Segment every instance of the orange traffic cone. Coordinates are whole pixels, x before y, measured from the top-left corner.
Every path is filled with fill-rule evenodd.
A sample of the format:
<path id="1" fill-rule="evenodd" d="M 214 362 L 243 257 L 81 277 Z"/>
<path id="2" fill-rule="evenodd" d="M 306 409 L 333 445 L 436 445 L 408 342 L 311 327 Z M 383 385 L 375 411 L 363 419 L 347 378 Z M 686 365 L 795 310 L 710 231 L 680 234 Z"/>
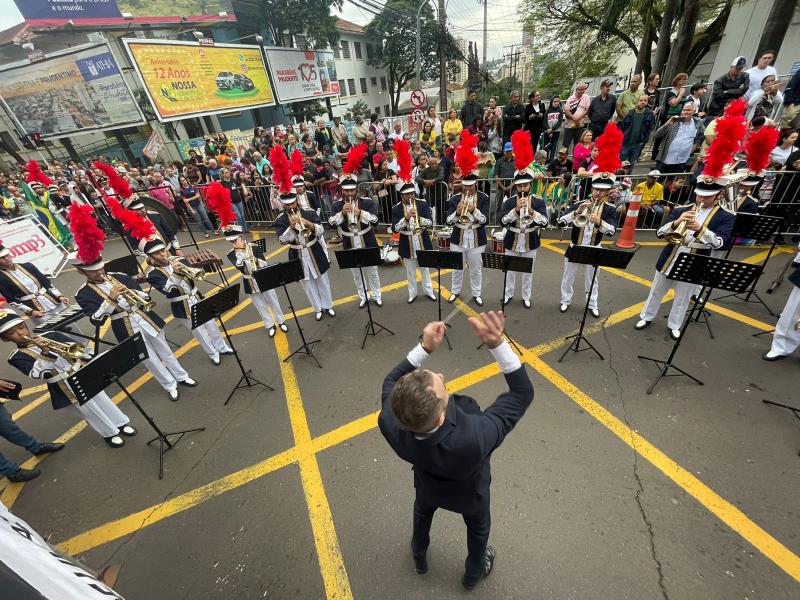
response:
<path id="1" fill-rule="evenodd" d="M 635 247 L 634 236 L 642 195 L 641 193 L 634 193 L 630 201 L 622 233 L 619 238 L 615 243 L 615 246 L 622 249 L 632 249 Z"/>

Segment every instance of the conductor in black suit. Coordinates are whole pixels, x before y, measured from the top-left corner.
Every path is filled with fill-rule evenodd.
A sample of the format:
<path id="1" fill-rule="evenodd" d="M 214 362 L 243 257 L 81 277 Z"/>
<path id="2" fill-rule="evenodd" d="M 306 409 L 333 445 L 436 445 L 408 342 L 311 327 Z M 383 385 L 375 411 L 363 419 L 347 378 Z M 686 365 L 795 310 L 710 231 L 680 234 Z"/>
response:
<path id="1" fill-rule="evenodd" d="M 422 340 L 384 380 L 382 391 L 382 408 L 378 421 L 381 432 L 398 456 L 413 465 L 416 494 L 413 519 L 412 552 L 417 573 L 424 574 L 428 569 L 426 554 L 429 543 L 429 532 L 436 509 L 441 508 L 461 514 L 466 524 L 468 553 L 462 585 L 471 590 L 492 571 L 495 549 L 487 545 L 490 528 L 490 457 L 525 412 L 533 398 L 533 387 L 523 365 L 503 337 L 504 317 L 502 313 L 488 312 L 469 320 L 476 334 L 486 345 L 504 373 L 509 389 L 483 412 L 473 398 L 455 394 L 449 397 L 443 375 L 422 368 L 423 361 L 442 344 L 446 325 L 442 322 L 429 323 L 424 329 Z"/>

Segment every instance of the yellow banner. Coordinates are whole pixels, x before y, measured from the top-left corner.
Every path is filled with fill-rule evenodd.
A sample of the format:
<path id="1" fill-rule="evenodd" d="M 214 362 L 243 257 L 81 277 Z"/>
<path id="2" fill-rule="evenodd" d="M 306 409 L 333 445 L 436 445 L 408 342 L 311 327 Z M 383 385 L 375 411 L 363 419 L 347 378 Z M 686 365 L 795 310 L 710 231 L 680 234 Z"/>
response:
<path id="1" fill-rule="evenodd" d="M 262 57 L 260 48 L 248 46 L 204 46 L 193 43 L 124 40 L 136 69 L 148 93 L 160 120 L 169 120 L 197 114 L 231 111 L 275 104 L 273 93 Z"/>

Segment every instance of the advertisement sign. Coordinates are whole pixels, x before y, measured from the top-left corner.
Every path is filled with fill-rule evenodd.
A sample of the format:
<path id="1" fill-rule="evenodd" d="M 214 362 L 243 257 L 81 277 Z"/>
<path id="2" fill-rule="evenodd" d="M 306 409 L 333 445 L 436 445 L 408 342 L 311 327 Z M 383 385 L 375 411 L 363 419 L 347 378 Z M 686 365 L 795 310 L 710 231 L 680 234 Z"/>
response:
<path id="1" fill-rule="evenodd" d="M 143 149 L 142 153 L 152 161 L 156 161 L 159 154 L 164 150 L 165 146 L 164 142 L 159 133 L 160 132 L 154 130 Z"/>
<path id="2" fill-rule="evenodd" d="M 67 253 L 64 247 L 60 245 L 36 218 L 32 216 L 26 216 L 6 222 L 0 223 L 0 239 L 5 247 L 9 249 L 10 255 L 17 263 L 28 262 L 35 264 L 45 275 L 54 276 L 58 274 L 65 265 Z"/>
<path id="3" fill-rule="evenodd" d="M 27 23 L 36 27 L 61 26 L 69 23 L 78 26 L 93 26 L 126 23 L 176 23 L 184 21 L 234 21 L 235 17 L 230 0 L 176 0 L 172 2 L 166 2 L 162 0 L 15 0 L 18 9 Z"/>
<path id="4" fill-rule="evenodd" d="M 275 104 L 272 90 L 259 46 L 220 44 L 211 47 L 189 42 L 123 39 L 134 67 L 161 122 L 182 118 L 241 110 Z"/>
<path id="5" fill-rule="evenodd" d="M 318 51 L 307 51 L 295 49 L 277 48 L 270 47 L 265 49 L 278 100 L 282 103 L 327 96 L 337 96 L 340 92 L 334 59 L 332 52 Z"/>
<path id="6" fill-rule="evenodd" d="M 33 65 L 17 63 L 3 70 L 0 76 L 0 96 L 26 133 L 40 133 L 42 137 L 58 137 L 81 131 L 141 124 L 143 119 L 117 64 L 107 45 L 103 44 L 48 55 L 46 59 Z"/>

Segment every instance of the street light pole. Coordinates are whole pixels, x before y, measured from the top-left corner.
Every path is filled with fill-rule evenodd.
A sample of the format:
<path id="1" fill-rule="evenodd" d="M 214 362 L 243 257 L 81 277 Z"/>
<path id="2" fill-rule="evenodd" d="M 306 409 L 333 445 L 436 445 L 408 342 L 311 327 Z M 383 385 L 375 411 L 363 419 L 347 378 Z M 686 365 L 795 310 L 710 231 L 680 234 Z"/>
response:
<path id="1" fill-rule="evenodd" d="M 416 15 L 416 89 L 420 89 L 421 77 L 420 73 L 421 67 L 420 63 L 421 59 L 421 10 L 428 2 L 428 0 L 423 0 L 418 9 Z"/>

